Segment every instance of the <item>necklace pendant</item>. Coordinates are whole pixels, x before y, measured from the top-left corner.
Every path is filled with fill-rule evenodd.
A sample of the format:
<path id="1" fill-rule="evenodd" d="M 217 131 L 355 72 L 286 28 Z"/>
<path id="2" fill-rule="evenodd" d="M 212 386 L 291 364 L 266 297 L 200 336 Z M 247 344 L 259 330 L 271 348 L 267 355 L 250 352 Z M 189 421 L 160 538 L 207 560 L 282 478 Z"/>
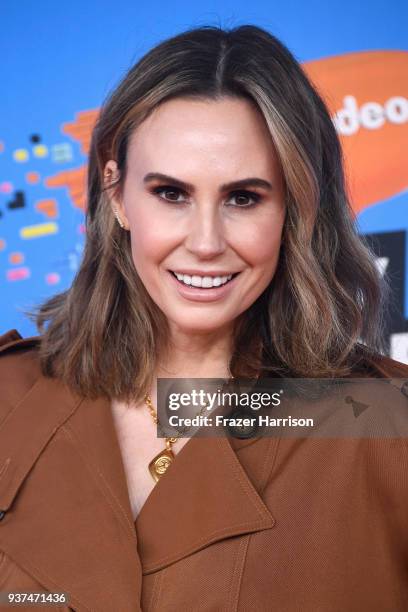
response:
<path id="1" fill-rule="evenodd" d="M 165 449 L 157 454 L 149 464 L 149 470 L 151 475 L 153 479 L 157 482 L 160 478 L 165 473 L 175 457 L 173 451 Z"/>

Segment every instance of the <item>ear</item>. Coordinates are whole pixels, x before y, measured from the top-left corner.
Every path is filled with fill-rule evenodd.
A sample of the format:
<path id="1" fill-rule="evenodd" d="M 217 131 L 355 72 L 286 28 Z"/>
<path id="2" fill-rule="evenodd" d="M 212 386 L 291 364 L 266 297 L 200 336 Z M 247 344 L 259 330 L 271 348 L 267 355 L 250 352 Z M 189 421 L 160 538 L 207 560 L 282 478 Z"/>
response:
<path id="1" fill-rule="evenodd" d="M 104 170 L 104 187 L 107 188 L 107 192 L 112 210 L 112 212 L 115 216 L 123 225 L 125 230 L 129 230 L 129 221 L 128 221 L 123 203 L 122 198 L 118 196 L 117 191 L 115 188 L 115 184 L 120 176 L 116 161 L 110 159 L 106 164 Z"/>

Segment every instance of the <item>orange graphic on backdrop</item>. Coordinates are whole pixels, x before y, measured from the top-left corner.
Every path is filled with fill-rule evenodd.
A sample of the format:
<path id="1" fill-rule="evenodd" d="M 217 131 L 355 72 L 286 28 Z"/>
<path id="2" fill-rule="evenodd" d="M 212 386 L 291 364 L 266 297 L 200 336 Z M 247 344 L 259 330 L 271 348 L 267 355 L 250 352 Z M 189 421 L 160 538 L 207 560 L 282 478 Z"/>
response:
<path id="1" fill-rule="evenodd" d="M 26 173 L 25 178 L 27 183 L 30 184 L 35 185 L 33 184 L 38 184 L 40 180 L 40 175 L 38 172 L 34 171 L 31 171 Z"/>
<path id="2" fill-rule="evenodd" d="M 99 108 L 87 111 L 83 111 L 76 113 L 76 121 L 63 123 L 62 131 L 81 144 L 81 152 L 86 155 L 89 154 L 92 131 L 99 114 Z"/>
<path id="3" fill-rule="evenodd" d="M 50 188 L 63 187 L 67 188 L 73 205 L 85 211 L 86 203 L 86 182 L 87 164 L 78 168 L 62 171 L 50 177 L 46 177 L 45 185 Z M 62 131 L 81 144 L 81 153 L 88 155 L 89 153 L 92 131 L 99 114 L 99 109 L 77 112 L 75 121 L 63 124 Z"/>
<path id="4" fill-rule="evenodd" d="M 20 264 L 24 262 L 24 254 L 20 252 L 13 252 L 9 254 L 9 262 L 12 264 Z"/>
<path id="5" fill-rule="evenodd" d="M 50 188 L 57 188 L 64 187 L 68 189 L 69 195 L 73 205 L 85 211 L 86 201 L 86 174 L 87 166 L 84 165 L 76 169 L 62 171 L 52 176 L 45 179 L 45 185 Z"/>
<path id="6" fill-rule="evenodd" d="M 35 209 L 39 212 L 44 214 L 48 218 L 54 218 L 58 217 L 58 202 L 53 198 L 51 199 L 46 199 L 38 201 L 35 205 Z"/>
<path id="7" fill-rule="evenodd" d="M 369 51 L 338 56 L 305 63 L 303 67 L 319 90 L 329 107 L 342 142 L 349 190 L 354 211 L 357 213 L 372 204 L 390 197 L 408 188 L 408 172 L 406 160 L 406 152 L 408 148 L 408 52 L 400 51 Z"/>
<path id="8" fill-rule="evenodd" d="M 405 160 L 408 147 L 408 51 L 370 51 L 347 54 L 304 63 L 303 67 L 326 101 L 336 125 L 343 147 L 349 192 L 353 208 L 356 213 L 377 202 L 391 197 L 408 187 L 408 173 Z M 67 187 L 73 204 L 84 210 L 86 205 L 86 165 L 78 168 L 64 171 L 46 179 L 46 187 Z M 99 114 L 99 109 L 76 113 L 75 121 L 63 124 L 62 131 L 81 144 L 81 152 L 88 156 L 92 131 Z"/>

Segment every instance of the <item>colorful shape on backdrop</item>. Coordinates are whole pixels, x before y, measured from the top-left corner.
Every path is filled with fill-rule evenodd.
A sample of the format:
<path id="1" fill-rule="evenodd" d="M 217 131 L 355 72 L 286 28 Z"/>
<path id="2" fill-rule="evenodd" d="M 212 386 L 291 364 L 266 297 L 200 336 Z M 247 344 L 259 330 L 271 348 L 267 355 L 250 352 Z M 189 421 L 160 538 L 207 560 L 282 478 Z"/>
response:
<path id="1" fill-rule="evenodd" d="M 42 144 L 38 144 L 33 147 L 33 155 L 38 158 L 43 158 L 47 157 L 49 152 L 47 146 Z"/>
<path id="2" fill-rule="evenodd" d="M 5 145 L 3 141 L 0 141 L 0 154 L 4 152 L 5 148 Z"/>
<path id="3" fill-rule="evenodd" d="M 46 199 L 38 201 L 35 205 L 35 208 L 38 212 L 43 213 L 46 217 L 53 218 L 58 217 L 58 202 L 54 199 Z"/>
<path id="4" fill-rule="evenodd" d="M 60 172 L 54 175 L 47 177 L 44 182 L 45 186 L 49 188 L 59 188 L 64 187 L 68 190 L 68 194 L 74 206 L 84 211 L 86 207 L 86 200 L 87 164 L 77 168 Z M 91 110 L 76 112 L 74 121 L 63 123 L 60 130 L 81 144 L 81 152 L 85 155 L 89 154 L 92 131 L 100 112 L 99 108 Z M 58 150 L 53 147 L 53 154 L 58 155 L 65 156 L 69 155 L 69 148 Z M 60 143 L 65 146 L 70 143 Z M 56 148 L 61 145 L 55 145 Z"/>
<path id="5" fill-rule="evenodd" d="M 79 242 L 81 243 L 76 243 L 75 248 L 75 249 L 68 253 L 68 263 L 69 269 L 73 272 L 75 272 L 79 267 L 80 261 L 81 261 L 84 248 L 84 246 L 83 242 Z"/>
<path id="6" fill-rule="evenodd" d="M 29 139 L 32 144 L 37 144 L 41 142 L 41 137 L 39 134 L 35 133 L 31 135 L 30 135 Z"/>
<path id="7" fill-rule="evenodd" d="M 58 224 L 54 222 L 46 223 L 22 227 L 19 232 L 22 239 L 28 239 L 42 237 L 48 235 L 56 234 L 58 231 Z"/>
<path id="8" fill-rule="evenodd" d="M 0 193 L 8 194 L 12 192 L 13 190 L 13 185 L 11 182 L 7 181 L 4 181 L 0 183 Z"/>
<path id="9" fill-rule="evenodd" d="M 72 145 L 67 142 L 56 144 L 52 146 L 51 151 L 52 160 L 57 163 L 61 163 L 68 162 L 72 161 L 73 157 L 73 152 Z"/>
<path id="10" fill-rule="evenodd" d="M 50 285 L 54 285 L 59 283 L 61 279 L 60 275 L 57 273 L 48 273 L 45 277 L 46 283 Z"/>
<path id="11" fill-rule="evenodd" d="M 41 178 L 39 173 L 35 171 L 29 171 L 31 172 L 27 172 L 25 176 L 25 179 L 28 184 L 38 184 Z"/>
<path id="12" fill-rule="evenodd" d="M 21 149 L 23 148 L 19 149 L 16 149 L 13 153 L 13 157 L 16 162 L 21 163 L 27 162 L 29 158 L 29 153 L 27 149 Z"/>
<path id="13" fill-rule="evenodd" d="M 23 263 L 24 263 L 24 254 L 20 252 L 13 252 L 9 254 L 9 263 L 16 265 Z"/>
<path id="14" fill-rule="evenodd" d="M 0 251 L 5 250 L 7 242 L 6 244 L 6 241 L 4 239 L 0 238 Z"/>
<path id="15" fill-rule="evenodd" d="M 89 154 L 92 131 L 99 115 L 99 109 L 92 109 L 94 110 L 82 111 L 76 113 L 74 122 L 67 122 L 62 124 L 61 131 L 80 143 L 81 145 L 81 152 L 85 155 Z"/>
<path id="16" fill-rule="evenodd" d="M 304 63 L 303 67 L 326 101 L 330 109 L 343 146 L 349 191 L 353 208 L 356 214 L 374 203 L 387 199 L 405 190 L 408 186 L 406 155 L 408 145 L 408 51 L 373 51 L 352 53 Z"/>
<path id="17" fill-rule="evenodd" d="M 84 210 L 86 201 L 86 184 L 87 178 L 86 176 L 87 166 L 85 165 L 78 168 L 59 172 L 52 176 L 46 178 L 44 182 L 47 188 L 59 188 L 63 187 L 68 188 L 69 196 L 74 206 Z"/>
<path id="18" fill-rule="evenodd" d="M 20 267 L 22 268 L 17 268 L 9 270 L 6 271 L 6 274 L 7 280 L 12 281 L 24 280 L 30 277 L 30 269 L 26 267 Z"/>
<path id="19" fill-rule="evenodd" d="M 25 197 L 25 193 L 22 191 L 16 191 L 12 200 L 7 203 L 7 205 L 8 209 L 13 210 L 24 208 L 26 204 Z"/>

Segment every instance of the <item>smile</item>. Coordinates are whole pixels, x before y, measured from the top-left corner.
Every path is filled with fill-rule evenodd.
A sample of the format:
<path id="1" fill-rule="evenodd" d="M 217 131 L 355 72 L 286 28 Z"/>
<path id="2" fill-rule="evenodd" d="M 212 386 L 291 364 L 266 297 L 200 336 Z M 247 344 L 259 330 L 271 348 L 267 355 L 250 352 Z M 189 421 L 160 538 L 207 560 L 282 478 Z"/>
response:
<path id="1" fill-rule="evenodd" d="M 170 271 L 175 277 L 179 281 L 185 285 L 203 289 L 210 289 L 215 287 L 219 287 L 226 284 L 232 280 L 238 273 L 232 274 L 225 276 L 205 276 L 182 274 L 174 272 L 170 270 Z"/>

